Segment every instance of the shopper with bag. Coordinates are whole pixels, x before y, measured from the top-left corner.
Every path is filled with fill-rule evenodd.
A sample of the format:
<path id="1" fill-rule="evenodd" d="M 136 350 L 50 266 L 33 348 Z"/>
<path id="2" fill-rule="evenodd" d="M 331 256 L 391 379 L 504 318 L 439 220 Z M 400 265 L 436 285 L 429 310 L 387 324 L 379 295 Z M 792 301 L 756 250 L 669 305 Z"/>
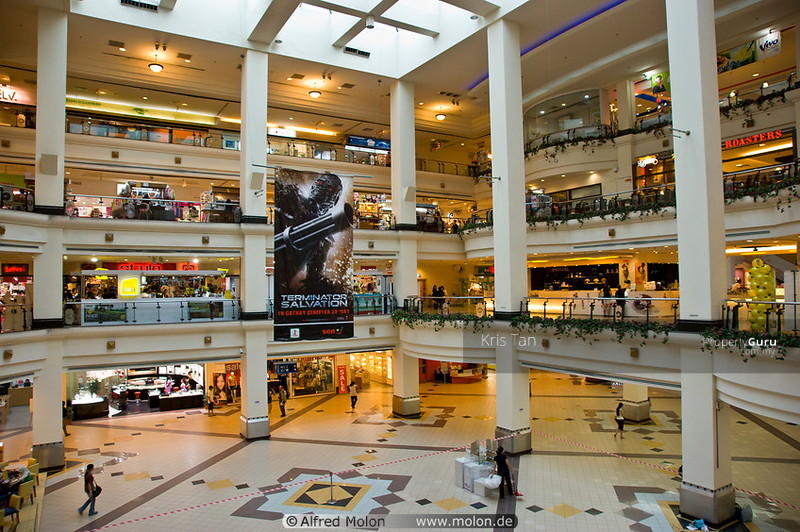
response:
<path id="1" fill-rule="evenodd" d="M 624 438 L 624 429 L 625 419 L 622 413 L 623 403 L 620 402 L 616 409 L 615 420 L 617 425 L 617 429 L 614 434 L 615 439 L 619 434 L 620 438 Z"/>
<path id="2" fill-rule="evenodd" d="M 88 505 L 89 507 L 89 516 L 93 516 L 97 513 L 95 509 L 95 503 L 96 497 L 101 493 L 102 488 L 95 483 L 93 472 L 94 466 L 93 464 L 88 464 L 84 476 L 84 490 L 89 498 L 78 510 L 78 512 L 81 516 Z"/>

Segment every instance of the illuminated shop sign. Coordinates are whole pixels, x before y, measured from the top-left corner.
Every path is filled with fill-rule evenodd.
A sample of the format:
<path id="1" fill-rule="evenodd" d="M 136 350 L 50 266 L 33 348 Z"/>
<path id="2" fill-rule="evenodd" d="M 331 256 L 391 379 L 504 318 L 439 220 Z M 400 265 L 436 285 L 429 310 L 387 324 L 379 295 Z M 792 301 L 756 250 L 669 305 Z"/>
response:
<path id="1" fill-rule="evenodd" d="M 359 136 L 348 135 L 346 138 L 346 144 L 350 146 L 381 149 L 384 150 L 390 150 L 391 148 L 389 140 L 372 138 Z"/>
<path id="2" fill-rule="evenodd" d="M 758 143 L 762 143 L 782 139 L 785 135 L 783 130 L 777 130 L 729 140 L 723 141 L 722 146 L 723 149 L 729 149 L 742 147 Z"/>
<path id="3" fill-rule="evenodd" d="M 29 276 L 29 264 L 2 264 L 2 276 Z"/>
<path id="4" fill-rule="evenodd" d="M 103 264 L 104 268 L 111 270 L 132 271 L 158 271 L 169 270 L 173 271 L 176 270 L 176 263 L 159 263 L 137 262 L 108 263 L 104 262 Z"/>
<path id="5" fill-rule="evenodd" d="M 640 168 L 644 168 L 649 165 L 653 165 L 658 164 L 659 160 L 655 155 L 650 155 L 639 158 L 637 163 Z"/>
<path id="6" fill-rule="evenodd" d="M 20 90 L 15 87 L 7 85 L 0 85 L 0 101 L 24 104 L 32 104 L 33 102 L 29 93 L 25 91 Z"/>
<path id="7" fill-rule="evenodd" d="M 268 135 L 273 136 L 287 137 L 294 138 L 297 136 L 296 131 L 290 129 L 282 128 L 274 128 L 270 127 L 272 128 L 268 128 Z"/>

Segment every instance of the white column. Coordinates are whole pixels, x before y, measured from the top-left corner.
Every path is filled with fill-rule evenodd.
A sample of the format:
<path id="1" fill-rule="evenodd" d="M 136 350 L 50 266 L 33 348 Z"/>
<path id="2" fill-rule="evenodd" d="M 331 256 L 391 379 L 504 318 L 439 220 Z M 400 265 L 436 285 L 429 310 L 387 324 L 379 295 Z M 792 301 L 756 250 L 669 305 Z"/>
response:
<path id="1" fill-rule="evenodd" d="M 241 140 L 240 163 L 240 200 L 242 211 L 242 223 L 266 224 L 266 192 L 267 134 L 267 105 L 268 53 L 247 49 L 245 53 L 242 66 L 241 101 Z"/>
<path id="2" fill-rule="evenodd" d="M 603 187 L 604 194 L 628 191 L 632 189 L 634 176 L 632 164 L 633 164 L 634 135 L 625 135 L 615 139 L 617 158 L 617 170 L 608 186 Z M 619 130 L 631 129 L 635 123 L 635 102 L 633 82 L 629 80 L 625 80 L 617 84 L 617 117 Z"/>
<path id="3" fill-rule="evenodd" d="M 708 524 L 715 525 L 727 522 L 734 515 L 735 494 L 732 482 L 730 441 L 730 407 L 717 399 L 716 378 L 713 374 L 713 358 L 697 349 L 681 349 L 681 385 L 683 480 L 680 489 L 680 508 L 682 514 L 704 519 Z"/>
<path id="4" fill-rule="evenodd" d="M 34 374 L 33 380 L 32 417 L 32 457 L 38 459 L 42 469 L 62 467 L 65 463 L 61 404 L 62 398 L 63 344 L 59 341 L 50 341 L 46 344 L 46 357 L 42 365 L 42 369 Z"/>
<path id="5" fill-rule="evenodd" d="M 394 415 L 403 417 L 416 418 L 420 417 L 419 380 L 419 359 L 402 353 L 402 345 L 392 351 L 393 373 L 393 398 L 392 409 Z"/>
<path id="6" fill-rule="evenodd" d="M 631 383 L 623 383 L 623 416 L 628 420 L 636 422 L 640 422 L 650 419 L 650 413 L 651 405 L 648 394 L 648 386 Z"/>
<path id="7" fill-rule="evenodd" d="M 47 214 L 64 214 L 64 185 L 65 121 L 66 77 L 67 63 L 67 13 L 39 7 L 38 15 L 37 84 L 36 136 L 35 145 L 36 169 L 35 174 L 35 211 Z"/>
<path id="8" fill-rule="evenodd" d="M 253 328 L 253 330 L 246 330 L 244 337 L 244 352 L 241 359 L 242 382 L 240 428 L 240 434 L 246 439 L 255 439 L 268 437 L 270 433 L 267 390 L 268 371 L 267 366 L 267 330 Z"/>
<path id="9" fill-rule="evenodd" d="M 617 93 L 617 109 L 618 126 L 620 130 L 630 129 L 634 126 L 636 109 L 634 87 L 633 81 L 625 80 L 620 82 L 616 85 Z"/>
<path id="10" fill-rule="evenodd" d="M 679 255 L 680 309 L 679 328 L 686 330 L 699 330 L 719 323 L 725 292 L 725 278 L 719 273 L 725 271 L 724 206 L 720 140 L 721 136 L 717 84 L 715 25 L 713 0 L 666 0 L 668 42 L 673 103 L 673 127 L 690 133 L 675 131 L 674 146 L 675 158 L 678 248 Z"/>
<path id="11" fill-rule="evenodd" d="M 518 25 L 502 19 L 488 27 L 488 55 L 492 154 L 495 286 L 495 319 L 507 319 L 519 313 L 522 298 L 526 296 L 526 237 L 527 229 L 524 206 L 524 146 L 522 110 L 520 50 Z"/>
<path id="12" fill-rule="evenodd" d="M 41 252 L 33 258 L 33 286 L 28 285 L 28 291 L 32 288 L 33 296 L 33 314 L 32 329 L 60 328 L 64 326 L 63 317 L 63 245 L 63 229 L 52 228 L 47 230 L 47 239 L 41 246 Z"/>
<path id="13" fill-rule="evenodd" d="M 499 442 L 508 452 L 513 453 L 529 452 L 532 448 L 530 425 L 530 387 L 529 369 L 520 366 L 514 344 L 515 337 L 511 337 L 512 329 L 496 333 L 505 338 L 505 342 L 499 342 L 496 351 L 496 424 L 495 437 L 504 439 Z"/>
<path id="14" fill-rule="evenodd" d="M 267 241 L 263 226 L 249 225 L 243 225 L 243 253 L 241 263 L 241 285 L 240 290 L 241 314 L 243 320 L 261 319 L 267 319 L 267 287 L 268 279 L 265 272 L 266 264 L 265 256 Z"/>
<path id="15" fill-rule="evenodd" d="M 415 131 L 414 84 L 399 79 L 392 84 L 390 101 L 392 157 L 391 176 L 392 210 L 400 237 L 399 255 L 396 261 L 393 276 L 395 296 L 399 305 L 403 305 L 404 299 L 417 293 L 416 191 Z M 393 414 L 405 417 L 419 417 L 420 413 L 418 359 L 404 355 L 402 342 L 393 352 Z"/>
<path id="16" fill-rule="evenodd" d="M 598 106 L 599 104 L 599 118 L 600 124 L 605 125 L 610 125 L 611 123 L 610 101 L 609 96 L 609 90 L 602 87 L 599 91 Z"/>
<path id="17" fill-rule="evenodd" d="M 391 169 L 391 202 L 397 228 L 401 230 L 416 229 L 416 179 L 414 85 L 406 81 L 399 80 L 392 83 L 390 97 L 392 162 Z"/>

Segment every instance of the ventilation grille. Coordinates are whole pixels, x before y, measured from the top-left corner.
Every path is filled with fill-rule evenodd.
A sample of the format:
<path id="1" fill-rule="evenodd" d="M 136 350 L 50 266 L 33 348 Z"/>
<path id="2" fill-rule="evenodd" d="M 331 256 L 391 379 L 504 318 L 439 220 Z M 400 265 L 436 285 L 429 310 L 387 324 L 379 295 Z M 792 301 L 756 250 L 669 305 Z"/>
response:
<path id="1" fill-rule="evenodd" d="M 343 89 L 350 89 L 354 87 L 356 85 L 349 83 L 345 83 L 341 85 L 342 90 Z"/>
<path id="2" fill-rule="evenodd" d="M 344 47 L 343 51 L 348 54 L 355 55 L 366 58 L 369 58 L 371 54 L 369 52 L 361 50 L 351 47 Z"/>
<path id="3" fill-rule="evenodd" d="M 158 10 L 158 5 L 145 2 L 137 0 L 120 0 L 121 5 L 127 5 L 125 6 L 135 7 L 155 12 L 159 11 Z"/>

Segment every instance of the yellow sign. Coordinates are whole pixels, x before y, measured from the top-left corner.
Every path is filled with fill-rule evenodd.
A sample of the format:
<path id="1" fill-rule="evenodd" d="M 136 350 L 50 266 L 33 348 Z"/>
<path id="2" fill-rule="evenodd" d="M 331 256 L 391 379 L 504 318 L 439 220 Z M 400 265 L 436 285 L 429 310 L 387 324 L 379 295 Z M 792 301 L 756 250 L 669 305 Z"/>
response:
<path id="1" fill-rule="evenodd" d="M 119 293 L 120 297 L 134 297 L 140 295 L 140 281 L 139 277 L 129 277 L 120 279 L 119 284 Z"/>

